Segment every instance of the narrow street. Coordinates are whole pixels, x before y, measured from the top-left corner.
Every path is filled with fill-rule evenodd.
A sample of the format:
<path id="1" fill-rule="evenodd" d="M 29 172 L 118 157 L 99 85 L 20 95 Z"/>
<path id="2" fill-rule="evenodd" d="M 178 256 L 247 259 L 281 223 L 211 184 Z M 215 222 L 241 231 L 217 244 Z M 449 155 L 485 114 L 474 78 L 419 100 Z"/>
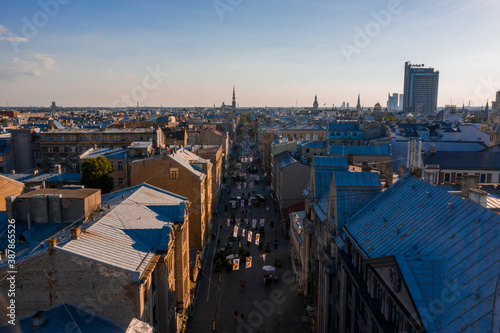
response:
<path id="1" fill-rule="evenodd" d="M 289 255 L 289 247 L 285 232 L 285 226 L 280 223 L 279 211 L 269 191 L 262 180 L 261 172 L 253 174 L 246 173 L 247 184 L 254 182 L 257 176 L 261 179 L 251 188 L 244 188 L 243 183 L 234 182 L 228 177 L 215 223 L 212 231 L 217 234 L 216 238 L 211 238 L 202 270 L 202 274 L 195 301 L 187 326 L 186 332 L 192 333 L 203 332 L 242 332 L 246 333 L 297 332 L 309 332 L 310 324 L 305 312 L 304 300 L 298 291 Z M 236 223 L 227 223 L 234 213 L 234 219 L 241 220 L 237 236 L 242 236 L 242 228 L 246 231 L 240 242 L 242 248 L 247 251 L 252 258 L 252 267 L 245 269 L 245 260 L 240 258 L 239 270 L 233 270 L 224 265 L 221 270 L 215 271 L 213 259 L 219 249 L 225 246 L 233 232 Z M 264 233 L 260 239 L 262 248 L 255 244 L 256 232 L 252 227 L 252 219 L 257 219 L 257 231 L 261 219 L 265 219 Z M 264 276 L 267 272 L 262 269 L 266 265 L 274 266 L 277 270 L 269 273 L 277 276 L 277 281 L 264 282 Z M 258 156 L 257 151 L 252 151 L 248 145 L 248 138 L 244 138 L 242 154 Z M 249 196 L 258 197 L 260 194 L 265 200 L 258 206 L 248 206 Z M 239 204 L 233 209 L 230 202 L 232 197 L 242 197 L 246 198 L 244 208 Z M 247 244 L 248 230 L 253 232 L 251 245 Z M 242 169 L 237 169 L 237 174 L 244 173 L 247 165 L 243 164 Z M 236 240 L 231 248 L 237 253 L 238 247 Z M 234 169 L 228 172 L 229 176 L 235 174 Z M 246 286 L 240 287 L 242 279 Z M 239 315 L 235 321 L 235 310 Z M 248 225 L 244 222 L 246 217 L 249 221 Z M 242 311 L 247 317 L 241 318 Z M 278 243 L 276 249 L 274 243 L 275 239 Z M 265 249 L 268 241 L 270 246 Z M 279 260 L 279 265 L 274 261 Z"/>

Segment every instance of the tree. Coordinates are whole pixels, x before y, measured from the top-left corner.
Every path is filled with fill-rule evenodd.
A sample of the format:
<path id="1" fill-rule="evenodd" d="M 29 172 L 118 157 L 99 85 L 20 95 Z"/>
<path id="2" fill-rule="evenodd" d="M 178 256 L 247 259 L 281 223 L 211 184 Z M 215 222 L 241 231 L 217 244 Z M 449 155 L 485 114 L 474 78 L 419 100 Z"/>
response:
<path id="1" fill-rule="evenodd" d="M 86 187 L 91 188 L 101 188 L 102 193 L 106 193 L 110 192 L 113 188 L 112 180 L 109 175 L 113 170 L 110 163 L 107 158 L 101 156 L 97 158 L 90 158 L 85 161 L 82 165 L 81 183 Z"/>

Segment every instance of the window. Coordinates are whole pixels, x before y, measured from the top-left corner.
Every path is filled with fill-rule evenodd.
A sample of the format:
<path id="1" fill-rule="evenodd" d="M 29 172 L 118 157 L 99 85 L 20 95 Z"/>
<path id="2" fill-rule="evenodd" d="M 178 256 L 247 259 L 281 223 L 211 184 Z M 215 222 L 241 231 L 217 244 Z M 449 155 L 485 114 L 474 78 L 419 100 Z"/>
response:
<path id="1" fill-rule="evenodd" d="M 310 151 L 310 149 L 306 149 L 306 153 L 309 153 Z"/>
<path id="2" fill-rule="evenodd" d="M 482 183 L 486 183 L 486 174 L 480 174 L 480 181 L 478 182 Z"/>
<path id="3" fill-rule="evenodd" d="M 123 178 L 118 178 L 118 186 L 123 186 Z"/>
<path id="4" fill-rule="evenodd" d="M 458 178 L 462 178 L 462 173 L 457 173 L 456 176 Z"/>
<path id="5" fill-rule="evenodd" d="M 445 173 L 444 176 L 444 181 L 445 183 L 450 182 L 451 176 L 451 174 L 449 173 Z"/>
<path id="6" fill-rule="evenodd" d="M 72 163 L 71 165 L 72 169 L 77 169 L 78 168 L 78 164 Z"/>
<path id="7" fill-rule="evenodd" d="M 170 179 L 178 179 L 178 168 L 170 168 Z"/>
<path id="8" fill-rule="evenodd" d="M 70 148 L 71 152 L 75 153 L 76 151 L 76 147 L 72 147 Z"/>
<path id="9" fill-rule="evenodd" d="M 59 151 L 60 153 L 64 153 L 65 152 L 65 148 L 63 147 L 59 147 Z"/>
<path id="10" fill-rule="evenodd" d="M 64 158 L 59 158 L 59 162 L 62 163 L 64 163 Z"/>
<path id="11" fill-rule="evenodd" d="M 51 137 L 47 137 L 47 141 L 53 141 L 53 138 Z"/>
<path id="12" fill-rule="evenodd" d="M 47 148 L 47 152 L 51 153 L 55 151 L 54 150 L 52 147 L 48 147 L 50 148 Z"/>
<path id="13" fill-rule="evenodd" d="M 115 182 L 113 177 L 111 177 L 111 183 L 113 187 L 115 186 Z"/>
<path id="14" fill-rule="evenodd" d="M 58 139 L 58 141 L 63 141 L 61 136 L 59 136 Z"/>
<path id="15" fill-rule="evenodd" d="M 49 159 L 48 157 L 48 162 L 50 163 L 54 163 L 54 158 L 50 157 Z"/>
<path id="16" fill-rule="evenodd" d="M 61 173 L 66 173 L 66 168 L 64 167 L 62 168 L 61 169 Z"/>
<path id="17" fill-rule="evenodd" d="M 114 168 L 114 162 L 110 162 L 110 164 L 112 168 L 113 170 Z"/>
<path id="18" fill-rule="evenodd" d="M 123 166 L 122 162 L 118 162 L 117 165 L 117 169 L 119 170 L 123 170 Z"/>

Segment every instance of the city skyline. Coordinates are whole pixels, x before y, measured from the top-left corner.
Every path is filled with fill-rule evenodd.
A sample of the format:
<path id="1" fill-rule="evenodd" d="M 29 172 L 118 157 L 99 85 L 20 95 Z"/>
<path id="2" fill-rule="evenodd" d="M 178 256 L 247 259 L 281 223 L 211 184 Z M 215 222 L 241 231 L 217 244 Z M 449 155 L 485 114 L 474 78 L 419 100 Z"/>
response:
<path id="1" fill-rule="evenodd" d="M 207 2 L 187 1 L 181 3 L 133 2 L 107 3 L 49 0 L 26 4 L 0 1 L 4 9 L 0 14 L 0 106 L 49 106 L 52 100 L 63 106 L 135 106 L 138 100 L 139 105 L 181 107 L 230 105 L 233 84 L 236 88 L 236 101 L 240 107 L 312 106 L 316 94 L 320 106 L 340 106 L 343 101 L 355 106 L 359 91 L 362 105 L 369 108 L 379 101 L 385 108 L 387 93 L 403 93 L 404 65 L 406 61 L 424 64 L 440 72 L 438 108 L 448 104 L 482 106 L 494 99 L 496 90 L 500 90 L 500 69 L 496 62 L 500 54 L 500 47 L 495 45 L 493 35 L 500 27 L 496 17 L 500 4 L 495 1 L 485 0 L 475 2 L 447 1 L 442 3 L 398 1 L 365 1 L 361 3 L 335 3 L 324 1 L 283 3 L 276 1 L 261 2 L 216 0 Z"/>

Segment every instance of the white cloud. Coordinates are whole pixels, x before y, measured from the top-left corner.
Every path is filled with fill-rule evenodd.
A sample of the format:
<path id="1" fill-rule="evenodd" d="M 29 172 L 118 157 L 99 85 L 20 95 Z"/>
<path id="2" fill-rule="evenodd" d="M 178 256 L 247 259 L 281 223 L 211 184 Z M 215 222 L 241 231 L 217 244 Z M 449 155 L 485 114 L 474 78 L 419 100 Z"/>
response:
<path id="1" fill-rule="evenodd" d="M 99 72 L 103 74 L 112 74 L 113 70 L 111 69 L 101 69 Z"/>
<path id="2" fill-rule="evenodd" d="M 0 26 L 0 41 L 17 42 L 28 42 L 29 40 L 28 38 L 16 36 L 15 34 L 9 32 L 7 28 L 5 26 L 1 25 Z"/>
<path id="3" fill-rule="evenodd" d="M 27 55 L 23 58 L 13 57 L 10 63 L 4 66 L 0 65 L 0 80 L 8 81 L 17 80 L 21 80 L 23 76 L 42 77 L 48 74 L 55 64 L 55 60 L 51 58 L 48 55 L 37 53 Z"/>

